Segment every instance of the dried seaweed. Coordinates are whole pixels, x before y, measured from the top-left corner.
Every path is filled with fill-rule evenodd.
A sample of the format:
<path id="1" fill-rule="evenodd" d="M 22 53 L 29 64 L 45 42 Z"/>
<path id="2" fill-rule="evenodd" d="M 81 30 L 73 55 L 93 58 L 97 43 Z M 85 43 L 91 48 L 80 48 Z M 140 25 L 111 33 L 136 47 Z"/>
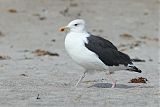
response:
<path id="1" fill-rule="evenodd" d="M 33 53 L 38 56 L 46 56 L 44 55 L 53 56 L 59 56 L 59 54 L 58 53 L 54 53 L 40 49 L 38 49 L 32 52 Z"/>
<path id="2" fill-rule="evenodd" d="M 147 83 L 148 80 L 146 78 L 142 77 L 137 77 L 139 78 L 134 78 L 129 81 L 128 83 Z"/>

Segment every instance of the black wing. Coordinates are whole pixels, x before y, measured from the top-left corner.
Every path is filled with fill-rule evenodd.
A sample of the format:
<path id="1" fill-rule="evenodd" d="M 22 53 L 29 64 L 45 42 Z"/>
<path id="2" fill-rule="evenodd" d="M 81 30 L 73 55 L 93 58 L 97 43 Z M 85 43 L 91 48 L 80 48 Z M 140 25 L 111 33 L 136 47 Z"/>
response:
<path id="1" fill-rule="evenodd" d="M 117 50 L 117 49 L 112 43 L 107 41 L 108 40 L 102 39 L 102 38 L 97 41 L 97 40 L 91 38 L 93 37 L 88 37 L 87 40 L 88 38 L 88 43 L 85 43 L 85 45 L 88 49 L 97 54 L 101 61 L 105 64 L 109 66 L 119 66 L 117 65 L 122 64 L 126 66 L 129 64 L 132 64 L 132 62 L 129 56 Z M 105 42 L 107 43 L 104 43 Z"/>
<path id="2" fill-rule="evenodd" d="M 91 43 L 104 48 L 111 48 L 117 50 L 116 46 L 115 46 L 109 41 L 101 37 L 96 36 L 92 35 L 91 36 L 87 38 Z"/>

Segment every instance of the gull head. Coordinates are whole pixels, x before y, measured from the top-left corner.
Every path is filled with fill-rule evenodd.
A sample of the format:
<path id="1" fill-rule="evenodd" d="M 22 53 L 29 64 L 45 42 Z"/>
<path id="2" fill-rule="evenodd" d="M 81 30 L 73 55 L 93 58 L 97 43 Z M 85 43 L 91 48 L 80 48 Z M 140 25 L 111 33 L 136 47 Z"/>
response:
<path id="1" fill-rule="evenodd" d="M 71 21 L 68 25 L 60 28 L 61 33 L 62 32 L 66 31 L 67 32 L 78 32 L 76 33 L 86 32 L 86 24 L 84 20 L 82 19 L 78 19 Z"/>

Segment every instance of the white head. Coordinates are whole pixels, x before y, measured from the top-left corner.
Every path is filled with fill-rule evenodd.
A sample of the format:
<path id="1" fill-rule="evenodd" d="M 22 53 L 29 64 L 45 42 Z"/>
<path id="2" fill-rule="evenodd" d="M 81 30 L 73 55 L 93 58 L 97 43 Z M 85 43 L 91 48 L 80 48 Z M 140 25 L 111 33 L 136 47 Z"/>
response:
<path id="1" fill-rule="evenodd" d="M 86 24 L 84 20 L 82 19 L 78 19 L 71 21 L 67 26 L 60 28 L 61 33 L 62 32 L 64 31 L 73 32 L 86 32 Z"/>

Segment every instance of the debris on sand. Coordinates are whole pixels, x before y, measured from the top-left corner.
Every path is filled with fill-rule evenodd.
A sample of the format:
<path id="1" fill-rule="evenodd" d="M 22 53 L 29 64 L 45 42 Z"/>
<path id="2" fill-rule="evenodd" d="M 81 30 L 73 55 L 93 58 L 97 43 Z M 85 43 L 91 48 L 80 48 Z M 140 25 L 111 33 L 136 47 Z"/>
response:
<path id="1" fill-rule="evenodd" d="M 62 10 L 59 12 L 61 15 L 69 17 L 69 16 L 80 17 L 82 15 L 82 11 L 81 10 L 76 12 L 77 13 L 74 13 L 69 11 L 73 9 L 71 8 L 74 7 L 75 5 L 76 8 L 76 4 L 72 4 L 72 6 L 64 8 L 64 10 Z M 73 6 L 73 5 L 74 5 L 74 6 Z"/>
<path id="2" fill-rule="evenodd" d="M 40 14 L 38 13 L 34 13 L 31 15 L 36 16 L 38 16 L 39 18 Z"/>
<path id="3" fill-rule="evenodd" d="M 128 39 L 133 39 L 134 38 L 131 34 L 127 33 L 122 33 L 124 34 L 120 34 L 120 37 Z"/>
<path id="4" fill-rule="evenodd" d="M 10 57 L 5 55 L 0 55 L 0 60 L 5 60 L 10 59 Z"/>
<path id="5" fill-rule="evenodd" d="M 38 94 L 36 99 L 41 99 L 39 94 Z"/>
<path id="6" fill-rule="evenodd" d="M 77 101 L 81 101 L 80 100 L 82 96 L 83 95 L 79 95 L 73 100 Z"/>
<path id="7" fill-rule="evenodd" d="M 18 52 L 29 52 L 31 51 L 26 49 L 25 50 L 21 50 Z"/>
<path id="8" fill-rule="evenodd" d="M 81 12 L 79 12 L 78 14 L 77 12 L 77 17 L 80 17 L 81 16 Z"/>
<path id="9" fill-rule="evenodd" d="M 122 43 L 117 47 L 122 48 L 133 49 L 133 48 L 141 46 L 141 45 L 146 43 L 146 42 L 138 40 L 135 41 L 131 43 L 123 44 Z"/>
<path id="10" fill-rule="evenodd" d="M 53 56 L 59 56 L 59 54 L 58 53 L 54 53 L 40 49 L 38 49 L 32 52 L 32 53 L 38 56 L 46 56 L 44 55 Z"/>
<path id="11" fill-rule="evenodd" d="M 130 59 L 134 62 L 145 62 L 145 60 L 144 59 L 136 58 L 132 58 L 134 59 Z"/>
<path id="12" fill-rule="evenodd" d="M 67 16 L 69 11 L 69 8 L 68 7 L 66 8 L 62 11 L 60 11 L 60 14 L 64 15 L 62 16 Z"/>
<path id="13" fill-rule="evenodd" d="M 134 78 L 129 81 L 128 83 L 147 83 L 148 80 L 147 79 L 142 77 L 137 77 L 139 78 Z"/>
<path id="14" fill-rule="evenodd" d="M 140 39 L 149 40 L 150 41 L 154 41 L 158 42 L 159 40 L 159 38 L 153 38 L 146 36 L 141 36 Z"/>
<path id="15" fill-rule="evenodd" d="M 133 43 L 132 44 L 133 47 L 136 47 L 141 45 L 142 41 L 136 40 L 138 41 L 136 41 Z"/>
<path id="16" fill-rule="evenodd" d="M 126 48 L 122 48 L 124 49 L 118 49 L 121 51 L 127 51 L 129 49 Z"/>
<path id="17" fill-rule="evenodd" d="M 4 32 L 3 34 L 0 30 L 0 37 L 6 36 L 4 34 Z"/>
<path id="18" fill-rule="evenodd" d="M 38 18 L 40 19 L 38 20 L 45 20 L 47 18 L 43 16 L 42 16 Z"/>
<path id="19" fill-rule="evenodd" d="M 55 42 L 56 42 L 56 39 L 53 39 L 50 41 Z"/>
<path id="20" fill-rule="evenodd" d="M 39 20 L 44 20 L 48 19 L 44 16 L 38 13 L 35 13 L 32 15 L 38 17 Z"/>
<path id="21" fill-rule="evenodd" d="M 150 13 L 146 12 L 145 11 L 144 15 L 148 15 Z"/>
<path id="22" fill-rule="evenodd" d="M 96 80 L 85 80 L 87 81 L 83 81 L 83 83 L 87 83 L 88 85 L 88 83 L 97 82 Z"/>
<path id="23" fill-rule="evenodd" d="M 9 9 L 8 12 L 13 13 L 17 13 L 17 10 L 15 9 Z"/>
<path id="24" fill-rule="evenodd" d="M 70 7 L 77 7 L 79 5 L 76 3 L 70 3 Z"/>
<path id="25" fill-rule="evenodd" d="M 152 62 L 154 60 L 150 58 L 149 61 Z"/>
<path id="26" fill-rule="evenodd" d="M 96 29 L 91 30 L 94 32 L 99 32 L 100 33 L 105 32 L 101 29 L 98 30 Z"/>
<path id="27" fill-rule="evenodd" d="M 28 75 L 26 74 L 20 74 L 20 76 L 23 76 L 28 77 Z"/>

